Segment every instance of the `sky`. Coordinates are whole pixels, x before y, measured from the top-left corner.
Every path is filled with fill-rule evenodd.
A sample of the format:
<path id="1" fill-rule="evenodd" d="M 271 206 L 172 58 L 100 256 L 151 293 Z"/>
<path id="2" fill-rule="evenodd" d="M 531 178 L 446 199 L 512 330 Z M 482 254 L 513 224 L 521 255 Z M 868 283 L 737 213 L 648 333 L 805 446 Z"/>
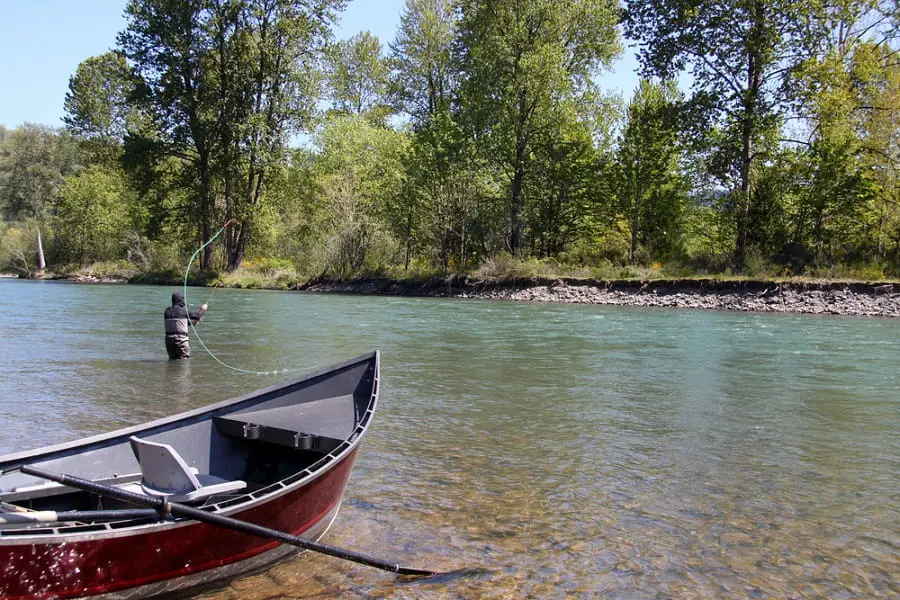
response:
<path id="1" fill-rule="evenodd" d="M 26 122 L 62 127 L 63 106 L 69 78 L 84 59 L 101 54 L 114 47 L 116 35 L 125 25 L 123 13 L 127 0 L 0 0 L 0 22 L 3 32 L 0 36 L 0 125 L 12 129 Z M 338 38 L 348 38 L 362 30 L 370 30 L 386 46 L 394 37 L 406 0 L 350 0 L 338 23 L 335 33 Z M 598 79 L 603 89 L 619 91 L 627 100 L 637 86 L 636 63 L 633 50 L 627 49 L 623 57 L 614 66 L 613 72 L 605 72 Z"/>

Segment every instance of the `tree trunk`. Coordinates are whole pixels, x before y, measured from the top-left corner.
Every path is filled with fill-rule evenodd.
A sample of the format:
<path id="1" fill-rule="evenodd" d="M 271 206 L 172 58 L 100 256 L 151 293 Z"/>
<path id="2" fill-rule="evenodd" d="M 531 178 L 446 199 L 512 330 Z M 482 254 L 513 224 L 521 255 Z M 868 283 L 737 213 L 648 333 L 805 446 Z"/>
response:
<path id="1" fill-rule="evenodd" d="M 45 268 L 45 260 L 41 237 L 40 229 L 38 227 L 36 243 L 37 247 L 37 273 L 42 273 Z"/>
<path id="2" fill-rule="evenodd" d="M 743 101 L 741 129 L 741 139 L 740 192 L 738 200 L 737 223 L 737 234 L 734 261 L 734 267 L 737 272 L 742 272 L 746 265 L 748 239 L 749 217 L 751 209 L 753 188 L 753 163 L 755 156 L 755 147 L 754 142 L 757 132 L 758 101 L 763 81 L 762 74 L 764 57 L 759 49 L 760 44 L 756 43 L 757 39 L 762 37 L 766 25 L 763 4 L 758 1 L 753 4 L 754 26 L 750 39 L 747 60 L 747 87 Z"/>
<path id="3" fill-rule="evenodd" d="M 435 86 L 433 72 L 429 68 L 428 83 L 428 117 L 435 117 L 437 109 L 437 104 Z"/>
<path id="4" fill-rule="evenodd" d="M 521 218 L 522 196 L 522 191 L 524 176 L 524 162 L 520 157 L 520 150 L 517 148 L 517 154 L 516 163 L 512 185 L 512 189 L 510 209 L 510 232 L 508 245 L 510 253 L 514 256 L 517 255 L 521 244 L 522 230 Z"/>
<path id="5" fill-rule="evenodd" d="M 516 133 L 516 143 L 514 165 L 514 173 L 512 182 L 510 212 L 510 232 L 508 244 L 510 253 L 514 256 L 518 254 L 521 244 L 523 226 L 521 221 L 522 203 L 522 193 L 525 171 L 525 160 L 527 145 L 525 130 L 527 116 L 526 91 L 522 90 L 519 94 L 518 105 L 519 121 Z"/>
<path id="6" fill-rule="evenodd" d="M 232 207 L 232 195 L 233 191 L 232 184 L 232 179 L 230 171 L 230 165 L 226 164 L 226 172 L 224 188 L 225 214 L 226 222 L 232 219 L 233 214 Z M 233 229 L 225 231 L 225 250 L 226 256 L 230 255 L 234 246 L 234 240 Z"/>
<path id="7" fill-rule="evenodd" d="M 632 208 L 631 246 L 630 251 L 630 260 L 632 265 L 636 265 L 636 250 L 640 224 L 640 212 L 642 200 L 642 191 L 640 183 L 636 181 L 631 187 L 635 196 Z M 640 178 L 640 173 L 637 177 Z"/>
<path id="8" fill-rule="evenodd" d="M 752 189 L 751 184 L 751 168 L 753 148 L 752 129 L 746 121 L 742 128 L 742 144 L 740 178 L 740 191 L 738 199 L 737 216 L 737 234 L 734 259 L 734 267 L 737 272 L 742 272 L 746 264 L 747 242 Z"/>
<path id="9" fill-rule="evenodd" d="M 211 183 L 211 179 L 208 155 L 201 155 L 199 160 L 200 180 L 200 207 L 202 228 L 201 235 L 203 243 L 207 242 L 211 238 L 212 232 L 210 203 Z M 207 245 L 203 250 L 200 257 L 200 267 L 202 271 L 211 267 L 212 249 L 211 245 Z"/>
<path id="10" fill-rule="evenodd" d="M 412 235 L 412 210 L 410 209 L 407 215 L 406 232 L 405 267 L 404 265 L 404 270 L 408 272 L 409 268 L 411 255 Z"/>
<path id="11" fill-rule="evenodd" d="M 234 245 L 232 251 L 228 254 L 226 268 L 229 271 L 234 271 L 240 268 L 242 262 L 245 256 L 251 233 L 250 229 L 251 225 L 249 221 L 245 221 L 235 228 L 235 232 Z M 248 176 L 249 211 L 252 215 L 258 208 L 263 190 L 264 178 L 264 173 L 260 171 L 255 174 L 251 172 Z"/>
<path id="12" fill-rule="evenodd" d="M 246 225 L 240 225 L 234 239 L 234 249 L 229 253 L 226 270 L 231 271 L 235 271 L 240 267 L 246 252 L 247 232 Z"/>

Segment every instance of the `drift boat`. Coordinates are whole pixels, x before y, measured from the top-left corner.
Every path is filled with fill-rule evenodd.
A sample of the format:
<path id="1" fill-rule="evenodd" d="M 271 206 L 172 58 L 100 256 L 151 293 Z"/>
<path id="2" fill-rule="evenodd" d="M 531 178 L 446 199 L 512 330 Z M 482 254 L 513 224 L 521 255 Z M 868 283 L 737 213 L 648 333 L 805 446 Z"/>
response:
<path id="1" fill-rule="evenodd" d="M 374 352 L 298 379 L 196 410 L 84 440 L 0 457 L 0 599 L 31 600 L 58 598 L 154 598 L 210 586 L 262 568 L 296 551 L 296 547 L 226 527 L 229 523 L 246 522 L 316 542 L 336 518 L 358 449 L 377 405 L 379 377 L 379 354 Z M 30 468 L 74 476 L 64 483 L 24 473 Z M 103 489 L 121 490 L 121 498 L 87 490 L 74 482 L 87 479 Z M 128 496 L 160 500 L 158 505 L 128 502 Z M 378 561 L 356 561 L 383 568 Z M 190 507 L 178 512 L 170 507 Z"/>

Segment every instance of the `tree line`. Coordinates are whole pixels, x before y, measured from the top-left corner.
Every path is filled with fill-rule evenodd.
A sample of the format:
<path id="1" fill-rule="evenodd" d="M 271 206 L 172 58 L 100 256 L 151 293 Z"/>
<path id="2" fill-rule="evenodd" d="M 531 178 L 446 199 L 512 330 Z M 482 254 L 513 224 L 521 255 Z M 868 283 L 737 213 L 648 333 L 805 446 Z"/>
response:
<path id="1" fill-rule="evenodd" d="M 682 275 L 699 273 L 900 275 L 900 197 L 897 190 L 900 92 L 896 3 L 889 0 L 626 0 L 621 7 L 617 0 L 407 0 L 395 38 L 385 45 L 369 32 L 334 41 L 331 30 L 345 3 L 341 0 L 129 0 L 125 26 L 111 51 L 82 61 L 70 79 L 62 130 L 29 123 L 0 133 L 0 269 L 34 272 L 38 231 L 51 268 L 64 270 L 108 261 L 142 272 L 174 272 L 228 220 L 222 244 L 208 245 L 198 260 L 201 268 L 228 272 L 261 265 L 289 268 L 306 276 L 349 277 L 365 274 L 467 271 L 503 260 L 540 262 L 595 273 L 627 273 L 630 264 Z M 628 100 L 604 88 L 606 73 L 623 50 L 623 38 L 638 45 L 642 80 Z"/>

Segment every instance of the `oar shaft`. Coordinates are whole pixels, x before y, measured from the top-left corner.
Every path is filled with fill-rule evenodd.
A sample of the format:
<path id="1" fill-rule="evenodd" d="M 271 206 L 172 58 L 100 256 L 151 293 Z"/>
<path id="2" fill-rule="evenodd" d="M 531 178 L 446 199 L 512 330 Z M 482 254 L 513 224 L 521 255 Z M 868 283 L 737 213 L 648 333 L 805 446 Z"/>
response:
<path id="1" fill-rule="evenodd" d="M 69 475 L 56 473 L 29 465 L 23 465 L 20 469 L 22 473 L 54 481 L 62 484 L 126 502 L 151 507 L 162 513 L 181 516 L 248 534 L 270 539 L 294 546 L 396 573 L 407 575 L 434 575 L 438 573 L 432 571 L 403 567 L 397 563 L 389 562 L 364 554 L 339 548 L 237 519 L 168 501 L 163 498 L 144 495 Z"/>
<path id="2" fill-rule="evenodd" d="M 28 512 L 30 509 L 1 501 L 0 502 L 0 511 L 7 512 Z"/>
<path id="3" fill-rule="evenodd" d="M 153 509 L 126 509 L 121 510 L 73 511 L 30 511 L 0 512 L 0 524 L 58 523 L 71 522 L 85 522 L 159 518 L 159 513 Z"/>
<path id="4" fill-rule="evenodd" d="M 22 465 L 19 470 L 23 473 L 52 481 L 75 488 L 139 505 L 147 506 L 166 513 L 166 502 L 164 498 L 135 493 L 121 488 L 107 485 L 70 475 L 60 474 L 30 465 Z"/>
<path id="5" fill-rule="evenodd" d="M 247 522 L 176 503 L 168 503 L 168 508 L 172 514 L 220 526 L 244 533 L 271 539 L 302 548 L 397 573 L 401 571 L 401 566 L 396 563 L 387 562 L 371 556 L 338 548 L 326 544 Z"/>

